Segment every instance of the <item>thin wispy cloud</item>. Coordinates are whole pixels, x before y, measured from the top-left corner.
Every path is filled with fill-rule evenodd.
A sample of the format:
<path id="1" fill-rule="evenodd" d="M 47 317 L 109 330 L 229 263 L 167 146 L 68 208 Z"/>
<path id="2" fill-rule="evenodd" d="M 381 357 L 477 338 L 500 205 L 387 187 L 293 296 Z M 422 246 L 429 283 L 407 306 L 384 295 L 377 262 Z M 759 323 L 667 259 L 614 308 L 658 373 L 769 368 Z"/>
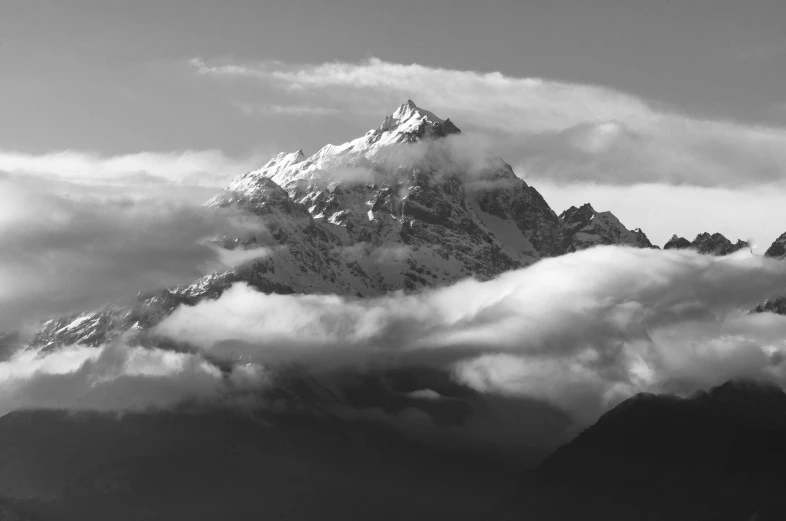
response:
<path id="1" fill-rule="evenodd" d="M 256 168 L 267 159 L 268 153 L 255 154 L 245 158 L 233 158 L 218 150 L 192 150 L 169 152 L 141 152 L 129 154 L 109 156 L 84 151 L 68 150 L 39 154 L 34 154 L 0 149 L 0 171 L 19 175 L 50 176 L 76 183 L 89 184 L 142 185 L 154 183 L 192 184 L 213 187 L 222 187 L 232 178 L 240 173 Z"/>
<path id="2" fill-rule="evenodd" d="M 237 103 L 233 103 L 244 115 L 249 116 L 257 115 L 264 116 L 300 116 L 304 117 L 323 116 L 339 114 L 342 111 L 336 108 L 308 105 L 285 105 L 236 102 Z"/>

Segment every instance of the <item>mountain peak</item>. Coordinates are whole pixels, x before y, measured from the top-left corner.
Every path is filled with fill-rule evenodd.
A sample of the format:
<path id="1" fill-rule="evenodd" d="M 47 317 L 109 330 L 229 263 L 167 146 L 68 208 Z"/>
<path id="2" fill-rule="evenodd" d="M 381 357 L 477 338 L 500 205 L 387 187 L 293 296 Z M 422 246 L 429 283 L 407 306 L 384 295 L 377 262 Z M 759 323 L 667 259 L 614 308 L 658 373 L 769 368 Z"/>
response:
<path id="1" fill-rule="evenodd" d="M 686 249 L 691 247 L 691 242 L 684 238 L 674 234 L 664 246 L 664 250 L 673 249 Z"/>
<path id="2" fill-rule="evenodd" d="M 443 119 L 437 116 L 431 111 L 418 107 L 410 98 L 405 103 L 401 105 L 391 114 L 387 116 L 378 130 L 385 132 L 395 131 L 398 134 L 415 134 L 419 136 L 431 134 L 439 135 L 443 135 L 460 132 L 460 130 L 448 120 Z"/>
<path id="3" fill-rule="evenodd" d="M 734 252 L 738 250 L 749 246 L 747 242 L 738 239 L 736 243 L 733 243 L 723 235 L 717 232 L 711 235 L 705 232 L 697 235 L 692 244 L 692 247 L 702 254 L 721 255 L 726 255 Z"/>
<path id="4" fill-rule="evenodd" d="M 263 168 L 269 168 L 276 166 L 280 168 L 284 168 L 298 163 L 305 159 L 305 155 L 302 149 L 298 149 L 297 151 L 289 153 L 287 152 L 281 152 L 274 156 Z"/>

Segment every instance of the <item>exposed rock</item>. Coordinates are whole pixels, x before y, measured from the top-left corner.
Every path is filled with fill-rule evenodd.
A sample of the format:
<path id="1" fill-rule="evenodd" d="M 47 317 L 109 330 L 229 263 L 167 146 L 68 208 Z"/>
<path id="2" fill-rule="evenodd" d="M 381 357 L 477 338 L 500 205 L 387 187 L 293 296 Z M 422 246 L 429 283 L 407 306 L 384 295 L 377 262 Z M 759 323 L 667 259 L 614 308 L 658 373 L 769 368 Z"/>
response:
<path id="1" fill-rule="evenodd" d="M 705 232 L 697 235 L 695 239 L 691 242 L 686 239 L 675 234 L 671 238 L 664 246 L 664 250 L 671 249 L 692 249 L 702 254 L 719 256 L 731 254 L 741 249 L 750 247 L 746 241 L 738 240 L 735 244 L 719 233 L 710 234 Z"/>
<path id="2" fill-rule="evenodd" d="M 710 234 L 705 232 L 698 235 L 691 244 L 691 248 L 695 249 L 699 253 L 713 255 L 727 255 L 744 248 L 749 247 L 747 242 L 740 240 L 733 244 L 726 237 L 719 233 Z"/>
<path id="3" fill-rule="evenodd" d="M 691 242 L 684 238 L 680 237 L 675 234 L 671 238 L 663 247 L 664 250 L 673 249 L 686 249 L 691 247 Z"/>
<path id="4" fill-rule="evenodd" d="M 764 302 L 757 305 L 753 310 L 754 313 L 771 312 L 782 315 L 786 314 L 786 296 L 782 296 L 774 298 L 765 300 Z"/>
<path id="5" fill-rule="evenodd" d="M 767 250 L 764 256 L 780 259 L 786 258 L 786 232 L 777 238 Z"/>
<path id="6" fill-rule="evenodd" d="M 560 225 L 555 243 L 552 251 L 554 255 L 558 255 L 573 252 L 593 246 L 618 244 L 650 249 L 654 247 L 643 232 L 639 229 L 629 230 L 610 212 L 596 212 L 589 203 L 578 208 L 573 206 L 560 215 Z"/>

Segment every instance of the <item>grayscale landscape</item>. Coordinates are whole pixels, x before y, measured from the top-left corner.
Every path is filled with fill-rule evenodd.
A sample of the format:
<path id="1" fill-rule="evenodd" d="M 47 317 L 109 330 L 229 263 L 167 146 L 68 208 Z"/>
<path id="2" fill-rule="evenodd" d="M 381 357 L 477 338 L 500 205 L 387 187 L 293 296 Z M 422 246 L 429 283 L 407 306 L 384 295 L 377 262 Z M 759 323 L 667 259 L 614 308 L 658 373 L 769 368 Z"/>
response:
<path id="1" fill-rule="evenodd" d="M 490 2 L 227 2 L 168 0 L 157 3 L 13 1 L 0 4 L 0 456 L 0 521 L 183 520 L 564 520 L 773 521 L 786 519 L 786 149 L 784 5 L 777 2 Z"/>

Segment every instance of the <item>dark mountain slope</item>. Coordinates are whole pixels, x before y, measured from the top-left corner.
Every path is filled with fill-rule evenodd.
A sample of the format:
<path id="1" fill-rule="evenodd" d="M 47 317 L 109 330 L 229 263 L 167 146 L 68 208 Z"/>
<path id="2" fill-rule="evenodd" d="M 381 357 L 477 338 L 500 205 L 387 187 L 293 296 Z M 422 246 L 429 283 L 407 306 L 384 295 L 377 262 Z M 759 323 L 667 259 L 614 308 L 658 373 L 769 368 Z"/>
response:
<path id="1" fill-rule="evenodd" d="M 687 399 L 645 394 L 635 396 L 608 412 L 573 441 L 559 449 L 526 477 L 512 508 L 503 518 L 534 521 L 583 519 L 592 520 L 746 521 L 758 512 L 775 511 L 786 492 L 786 395 L 780 388 L 756 383 L 731 382 Z"/>

